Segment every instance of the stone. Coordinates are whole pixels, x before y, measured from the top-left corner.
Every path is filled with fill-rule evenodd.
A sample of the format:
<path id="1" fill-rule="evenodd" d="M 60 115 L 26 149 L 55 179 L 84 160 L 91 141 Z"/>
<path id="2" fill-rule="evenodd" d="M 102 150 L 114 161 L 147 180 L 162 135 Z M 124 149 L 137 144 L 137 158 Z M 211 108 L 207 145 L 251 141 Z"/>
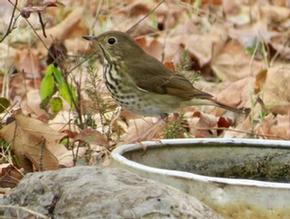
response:
<path id="1" fill-rule="evenodd" d="M 152 219 L 175 218 L 214 219 L 222 218 L 212 210 L 193 197 L 186 194 L 174 188 L 139 176 L 125 170 L 119 168 L 79 166 L 78 167 L 62 169 L 55 171 L 50 171 L 26 174 L 15 189 L 4 199 L 4 204 L 23 207 L 47 216 L 52 218 L 63 219 L 70 218 L 101 219 L 148 218 Z M 9 208 L 4 208 L 4 217 L 17 217 L 17 210 Z M 22 210 L 18 210 L 18 214 L 19 218 L 28 218 L 30 213 Z"/>

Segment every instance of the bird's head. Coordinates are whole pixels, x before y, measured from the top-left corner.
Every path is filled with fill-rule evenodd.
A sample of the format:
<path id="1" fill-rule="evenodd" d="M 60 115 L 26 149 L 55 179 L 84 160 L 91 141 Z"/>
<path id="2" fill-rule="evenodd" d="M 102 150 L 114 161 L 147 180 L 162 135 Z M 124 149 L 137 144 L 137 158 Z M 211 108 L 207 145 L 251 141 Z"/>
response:
<path id="1" fill-rule="evenodd" d="M 92 45 L 100 48 L 103 54 L 105 59 L 110 62 L 111 61 L 125 60 L 129 60 L 132 58 L 140 57 L 144 52 L 140 46 L 127 34 L 123 32 L 115 31 L 109 31 L 97 36 L 83 36 L 84 39 L 88 40 L 93 42 Z"/>

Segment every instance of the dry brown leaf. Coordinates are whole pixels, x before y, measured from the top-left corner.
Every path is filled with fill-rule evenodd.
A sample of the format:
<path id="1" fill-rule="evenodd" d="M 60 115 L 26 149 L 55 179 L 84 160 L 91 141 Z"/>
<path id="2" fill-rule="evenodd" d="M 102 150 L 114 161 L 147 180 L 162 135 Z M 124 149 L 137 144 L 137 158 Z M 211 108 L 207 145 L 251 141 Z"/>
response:
<path id="1" fill-rule="evenodd" d="M 219 25 L 216 25 L 212 26 L 209 32 L 202 34 L 184 36 L 183 41 L 186 49 L 195 57 L 196 57 L 199 63 L 200 67 L 202 67 L 210 62 L 214 56 L 216 56 L 224 46 L 227 39 L 227 32 L 225 28 L 223 26 Z"/>
<path id="2" fill-rule="evenodd" d="M 49 126 L 55 130 L 61 132 L 65 130 L 78 131 L 78 127 L 71 122 L 72 117 L 72 113 L 68 111 L 60 111 L 54 118 L 49 121 Z"/>
<path id="3" fill-rule="evenodd" d="M 18 62 L 20 55 L 20 51 L 13 48 L 6 44 L 2 43 L 0 43 L 0 72 L 7 72 L 9 67 L 13 65 L 13 64 Z"/>
<path id="4" fill-rule="evenodd" d="M 254 78 L 252 77 L 248 77 L 243 79 L 242 79 L 232 83 L 229 83 L 227 87 L 221 91 L 216 95 L 217 100 L 230 106 L 243 107 L 250 107 L 251 96 L 254 92 Z"/>
<path id="5" fill-rule="evenodd" d="M 75 156 L 77 152 L 77 156 L 78 158 L 84 156 L 87 150 L 87 148 L 81 147 L 80 148 L 76 148 L 72 150 L 75 152 L 73 152 L 70 150 L 65 152 L 58 156 L 59 165 L 62 167 L 73 167 L 74 165 L 74 160 L 73 155 Z"/>
<path id="6" fill-rule="evenodd" d="M 167 62 L 172 62 L 175 64 L 173 65 L 180 64 L 180 60 L 182 60 L 184 53 L 184 45 L 181 44 L 183 36 L 178 36 L 180 35 L 176 36 L 169 37 L 161 42 L 165 42 L 164 47 L 164 61 Z"/>
<path id="7" fill-rule="evenodd" d="M 255 47 L 256 42 L 262 42 L 269 43 L 272 37 L 277 35 L 277 33 L 270 30 L 269 30 L 267 22 L 265 20 L 261 20 L 252 24 L 246 25 L 242 27 L 236 28 L 235 27 L 229 28 L 229 36 L 234 40 L 236 40 L 242 45 L 246 48 L 249 47 Z"/>
<path id="8" fill-rule="evenodd" d="M 109 143 L 109 142 L 106 136 L 98 131 L 94 129 L 88 128 L 87 129 L 81 130 L 79 134 L 76 136 L 75 136 L 74 140 L 80 140 L 86 142 L 90 144 L 97 145 L 108 145 Z"/>
<path id="9" fill-rule="evenodd" d="M 254 87 L 255 93 L 256 93 L 260 92 L 262 89 L 266 79 L 267 75 L 267 70 L 263 70 L 257 74 L 255 78 L 255 89 Z"/>
<path id="10" fill-rule="evenodd" d="M 279 64 L 281 65 L 276 64 L 278 65 L 272 67 L 268 69 L 268 72 L 267 77 L 262 91 L 262 95 L 263 103 L 264 101 L 266 107 L 271 110 L 271 112 L 283 114 L 289 113 L 290 111 L 290 85 L 289 87 L 290 79 L 290 64 Z"/>
<path id="11" fill-rule="evenodd" d="M 285 7 L 276 6 L 272 5 L 265 5 L 261 7 L 260 6 L 261 15 L 266 18 L 269 22 L 278 23 L 276 22 L 281 22 L 289 18 L 290 16 L 290 9 Z"/>
<path id="12" fill-rule="evenodd" d="M 281 137 L 282 139 L 286 139 L 289 140 L 290 138 L 290 116 L 289 114 L 287 115 L 277 115 L 276 120 L 277 118 L 277 122 L 271 129 L 271 133 L 274 135 Z"/>
<path id="13" fill-rule="evenodd" d="M 256 15 L 257 14 L 253 13 L 253 8 L 248 6 L 242 5 L 240 0 L 226 0 L 228 1 L 223 1 L 224 3 L 223 8 L 225 9 L 226 17 L 227 22 L 228 22 L 234 26 L 245 26 L 251 23 L 254 18 Z"/>
<path id="14" fill-rule="evenodd" d="M 155 118 L 148 117 L 144 118 L 131 120 L 129 122 L 129 126 L 126 133 L 122 136 L 121 137 L 121 142 L 126 143 L 131 143 L 140 142 L 145 140 L 149 140 L 156 139 L 160 138 L 162 131 L 165 127 L 165 123 L 164 120 L 160 119 L 157 122 Z"/>
<path id="15" fill-rule="evenodd" d="M 0 177 L 0 187 L 3 188 L 14 188 L 23 177 L 23 173 L 15 167 L 13 165 L 9 164 L 1 164 L 0 167 L 0 172 L 1 170 Z"/>
<path id="16" fill-rule="evenodd" d="M 272 114 L 270 114 L 265 117 L 263 121 L 255 127 L 255 132 L 260 135 L 264 136 L 266 138 L 270 138 L 288 140 L 290 139 L 290 116 L 288 115 L 277 115 L 277 117 L 276 117 Z"/>
<path id="17" fill-rule="evenodd" d="M 57 7 L 57 4 L 61 4 L 54 0 L 45 0 L 47 1 L 37 2 L 37 6 L 35 3 L 33 5 L 29 5 L 21 9 L 21 13 L 20 11 L 21 16 L 28 18 L 29 17 L 31 13 L 38 13 L 43 12 L 46 8 L 51 7 Z"/>
<path id="18" fill-rule="evenodd" d="M 20 72 L 24 72 L 24 75 L 28 78 L 30 79 L 39 78 L 41 77 L 41 72 L 40 61 L 35 50 L 27 49 L 23 49 L 19 54 L 20 57 L 19 62 L 18 64 L 17 62 L 17 68 Z"/>
<path id="19" fill-rule="evenodd" d="M 53 41 L 57 40 L 61 42 L 70 37 L 72 37 L 72 32 L 76 29 L 78 24 L 81 20 L 84 12 L 84 7 L 77 7 L 60 23 L 53 27 L 46 29 L 46 33 L 48 37 L 46 38 L 42 35 L 42 31 L 40 29 L 38 32 L 39 36 L 41 36 L 42 40 L 48 45 L 50 45 Z M 88 31 L 87 29 L 83 27 L 81 31 L 82 35 L 86 34 Z"/>
<path id="20" fill-rule="evenodd" d="M 246 54 L 245 49 L 236 41 L 229 41 L 219 55 L 215 57 L 212 63 L 212 68 L 217 76 L 224 81 L 235 81 L 249 76 L 253 76 L 260 72 L 260 71 L 264 69 L 264 63 L 254 60 L 252 60 L 250 56 Z"/>
<path id="21" fill-rule="evenodd" d="M 150 39 L 149 37 L 145 37 L 143 36 L 135 39 L 135 40 L 138 44 L 139 45 L 149 54 L 160 60 L 161 60 L 161 56 L 163 51 L 163 47 L 161 43 L 155 39 Z"/>
<path id="22" fill-rule="evenodd" d="M 193 117 L 188 119 L 189 131 L 189 133 L 193 136 L 198 138 L 201 137 L 201 138 L 217 136 L 217 134 L 216 130 L 211 130 L 212 128 L 216 128 L 217 126 L 218 118 L 213 115 L 208 114 L 200 112 L 195 112 L 193 115 Z"/>
<path id="23" fill-rule="evenodd" d="M 146 14 L 150 10 L 149 7 L 151 6 L 153 2 L 151 1 L 147 1 L 145 5 L 145 3 L 140 1 L 137 1 L 130 4 L 126 7 L 122 9 L 121 10 L 120 12 L 124 13 L 130 16 L 130 17 L 142 15 Z M 150 2 L 150 5 L 148 5 L 148 2 Z"/>
<path id="24" fill-rule="evenodd" d="M 239 13 L 241 8 L 240 9 L 241 5 L 239 0 L 223 0 L 222 3 L 224 13 L 228 16 L 229 15 L 235 15 Z"/>
<path id="25" fill-rule="evenodd" d="M 281 57 L 285 59 L 290 59 L 290 53 L 289 38 L 289 34 L 284 34 L 286 33 L 282 32 L 278 34 L 277 35 L 272 37 L 270 43 L 270 44 L 276 51 L 279 55 Z M 287 28 L 288 30 L 290 24 L 289 24 Z"/>
<path id="26" fill-rule="evenodd" d="M 27 115 L 30 114 L 32 114 L 37 115 L 35 116 L 43 121 L 48 120 L 49 116 L 47 112 L 40 107 L 41 99 L 40 100 L 39 90 L 35 89 L 31 89 L 26 93 L 26 97 L 21 102 L 21 108 L 23 113 Z"/>
<path id="27" fill-rule="evenodd" d="M 226 130 L 224 133 L 224 138 L 250 138 L 254 136 L 251 133 L 252 127 L 253 129 L 252 121 L 250 117 L 247 117 L 247 118 L 238 122 L 235 128 L 231 128 L 230 130 Z"/>
<path id="28" fill-rule="evenodd" d="M 16 74 L 12 74 L 9 79 L 10 79 L 9 88 L 10 88 L 9 92 L 10 90 L 9 96 L 10 94 L 11 99 L 17 98 L 21 99 L 21 98 L 25 97 L 26 92 L 33 87 L 35 87 L 34 84 L 35 80 L 26 80 L 23 74 L 22 73 L 18 73 Z M 33 83 L 30 83 L 31 82 Z"/>
<path id="29" fill-rule="evenodd" d="M 272 2 L 271 0 L 272 4 L 279 6 L 284 6 L 285 7 L 290 6 L 290 2 L 287 0 L 272 0 Z"/>
<path id="30" fill-rule="evenodd" d="M 74 54 L 83 54 L 87 52 L 89 50 L 90 46 L 90 42 L 81 38 L 72 38 L 74 39 L 69 39 L 65 40 L 65 46 L 69 52 L 73 53 Z"/>
<path id="31" fill-rule="evenodd" d="M 16 155 L 18 159 L 20 166 L 24 168 L 26 172 L 32 171 L 34 166 L 38 170 L 47 170 L 56 169 L 60 166 L 56 157 L 63 153 L 67 151 L 65 147 L 58 143 L 60 139 L 64 137 L 64 135 L 56 131 L 51 128 L 46 124 L 38 120 L 25 116 L 21 114 L 17 114 L 15 117 L 15 121 L 3 127 L 0 131 L 0 137 L 6 141 L 12 144 L 12 149 Z"/>

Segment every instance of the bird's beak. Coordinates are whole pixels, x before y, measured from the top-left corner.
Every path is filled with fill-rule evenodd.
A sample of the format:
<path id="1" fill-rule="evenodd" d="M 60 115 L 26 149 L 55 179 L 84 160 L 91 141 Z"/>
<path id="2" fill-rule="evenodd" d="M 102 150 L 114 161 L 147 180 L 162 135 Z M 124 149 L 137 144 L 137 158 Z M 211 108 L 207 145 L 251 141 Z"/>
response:
<path id="1" fill-rule="evenodd" d="M 99 39 L 97 38 L 99 37 L 95 36 L 86 35 L 81 37 L 85 39 L 85 40 L 92 41 L 96 41 Z"/>

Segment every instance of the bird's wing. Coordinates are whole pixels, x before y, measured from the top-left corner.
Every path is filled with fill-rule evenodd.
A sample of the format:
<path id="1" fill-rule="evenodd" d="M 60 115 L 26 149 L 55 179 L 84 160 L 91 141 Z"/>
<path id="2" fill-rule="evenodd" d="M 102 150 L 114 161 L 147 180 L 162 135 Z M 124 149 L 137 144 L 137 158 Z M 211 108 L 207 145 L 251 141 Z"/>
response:
<path id="1" fill-rule="evenodd" d="M 212 95 L 209 94 L 195 88 L 193 86 L 190 81 L 180 74 L 176 74 L 165 68 L 161 62 L 150 56 L 147 56 L 146 59 L 133 62 L 134 67 L 128 68 L 129 76 L 134 80 L 138 87 L 149 92 L 161 94 L 166 94 L 176 96 L 181 98 L 185 100 L 189 100 L 193 98 L 211 99 Z"/>

